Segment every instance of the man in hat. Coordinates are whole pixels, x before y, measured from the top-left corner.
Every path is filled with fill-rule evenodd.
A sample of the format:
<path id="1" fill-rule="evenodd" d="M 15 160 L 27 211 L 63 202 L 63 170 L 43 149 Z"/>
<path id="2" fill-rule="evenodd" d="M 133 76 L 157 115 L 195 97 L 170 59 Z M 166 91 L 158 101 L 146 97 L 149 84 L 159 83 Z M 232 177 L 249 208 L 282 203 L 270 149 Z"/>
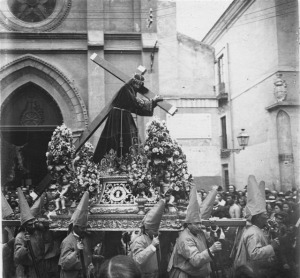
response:
<path id="1" fill-rule="evenodd" d="M 270 245 L 262 229 L 266 226 L 268 217 L 266 210 L 265 189 L 263 183 L 258 184 L 254 176 L 250 175 L 248 179 L 248 198 L 246 208 L 246 217 L 250 220 L 252 225 L 246 226 L 240 241 L 235 259 L 235 267 L 237 268 L 242 265 L 249 265 L 255 272 L 257 277 L 273 277 L 275 269 L 274 261 L 275 257 L 275 250 L 279 250 L 279 239 L 274 239 Z"/>
<path id="2" fill-rule="evenodd" d="M 14 248 L 14 259 L 16 266 L 16 277 L 26 277 L 30 278 L 41 277 L 47 277 L 44 266 L 44 262 L 45 246 L 43 236 L 43 225 L 37 221 L 29 207 L 24 195 L 20 187 L 16 190 L 18 190 L 19 203 L 21 216 L 20 217 L 21 225 L 20 230 L 15 239 Z"/>
<path id="3" fill-rule="evenodd" d="M 210 277 L 211 270 L 210 263 L 213 260 L 215 253 L 222 250 L 221 242 L 216 241 L 212 246 L 208 248 L 205 235 L 201 228 L 201 219 L 207 219 L 211 216 L 213 205 L 217 192 L 217 187 L 210 192 L 200 206 L 197 199 L 196 185 L 191 189 L 189 204 L 187 209 L 187 213 L 184 226 L 185 228 L 181 233 L 178 238 L 171 257 L 168 268 L 170 272 L 169 278 Z"/>
<path id="4" fill-rule="evenodd" d="M 72 231 L 68 235 L 63 241 L 60 248 L 61 252 L 58 265 L 59 264 L 61 268 L 60 277 L 63 278 L 71 278 L 88 277 L 89 274 L 88 271 L 91 270 L 90 266 L 92 263 L 93 255 L 92 257 L 93 248 L 96 244 L 96 241 L 93 245 L 93 241 L 87 231 L 88 223 L 88 213 L 89 193 L 86 191 L 82 197 L 81 200 L 73 214 L 71 218 L 70 228 Z"/>
<path id="5" fill-rule="evenodd" d="M 144 85 L 144 79 L 143 74 L 135 73 L 133 78 L 129 82 L 122 86 L 112 103 L 113 106 L 108 115 L 105 126 L 101 135 L 99 141 L 95 150 L 93 160 L 98 163 L 111 149 L 117 152 L 117 157 L 123 156 L 128 153 L 130 147 L 138 142 L 138 134 L 136 125 L 131 113 L 134 113 L 141 116 L 152 116 L 154 108 L 158 105 L 156 104 L 164 99 L 156 95 L 152 100 L 145 100 L 137 97 L 137 94 Z"/>
<path id="6" fill-rule="evenodd" d="M 137 237 L 131 245 L 132 257 L 139 267 L 142 273 L 142 278 L 154 278 L 159 277 L 159 263 L 160 255 L 158 233 L 159 228 L 162 216 L 164 212 L 165 206 L 165 202 L 162 198 L 147 214 L 143 220 L 142 232 L 140 236 Z"/>

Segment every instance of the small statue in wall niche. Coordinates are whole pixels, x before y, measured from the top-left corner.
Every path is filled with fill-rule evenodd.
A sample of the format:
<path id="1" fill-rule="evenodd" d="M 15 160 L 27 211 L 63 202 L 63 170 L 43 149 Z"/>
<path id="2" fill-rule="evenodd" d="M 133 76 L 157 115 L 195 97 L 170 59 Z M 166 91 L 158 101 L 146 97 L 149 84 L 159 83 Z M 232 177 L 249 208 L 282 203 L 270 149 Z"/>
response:
<path id="1" fill-rule="evenodd" d="M 274 83 L 274 95 L 277 101 L 277 102 L 281 102 L 285 100 L 286 100 L 287 96 L 287 86 L 286 81 L 282 79 L 282 75 L 281 73 L 277 73 L 276 75 L 276 79 Z"/>

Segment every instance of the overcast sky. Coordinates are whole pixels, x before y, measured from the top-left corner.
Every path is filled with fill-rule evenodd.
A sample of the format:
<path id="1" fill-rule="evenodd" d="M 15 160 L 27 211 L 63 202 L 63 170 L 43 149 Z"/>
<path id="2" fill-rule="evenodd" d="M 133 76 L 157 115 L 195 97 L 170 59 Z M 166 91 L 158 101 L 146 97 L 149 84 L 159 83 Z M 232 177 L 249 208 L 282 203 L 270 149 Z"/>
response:
<path id="1" fill-rule="evenodd" d="M 177 6 L 177 31 L 187 35 L 193 38 L 201 41 L 210 29 L 226 9 L 230 4 L 233 0 L 176 0 Z"/>

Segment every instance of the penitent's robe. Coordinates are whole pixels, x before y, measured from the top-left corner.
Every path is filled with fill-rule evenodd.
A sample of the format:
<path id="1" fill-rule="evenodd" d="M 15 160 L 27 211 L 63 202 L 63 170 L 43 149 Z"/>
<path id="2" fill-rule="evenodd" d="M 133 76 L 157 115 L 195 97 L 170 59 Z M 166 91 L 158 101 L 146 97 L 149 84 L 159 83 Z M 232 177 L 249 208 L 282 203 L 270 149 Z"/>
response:
<path id="1" fill-rule="evenodd" d="M 259 227 L 253 225 L 246 228 L 241 238 L 241 242 L 240 242 L 235 262 L 240 261 L 244 261 L 244 263 L 252 268 L 255 272 L 257 277 L 272 277 L 271 269 L 274 269 L 275 253 L 273 248 L 269 243 L 263 232 Z"/>
<path id="2" fill-rule="evenodd" d="M 77 243 L 78 241 L 76 236 L 71 232 L 63 241 L 61 245 L 61 252 L 59 260 L 59 264 L 61 267 L 60 278 L 79 278 L 84 277 L 82 274 L 82 267 L 79 254 L 79 251 L 77 247 Z M 92 247 L 88 239 L 84 238 L 83 243 L 84 247 L 83 251 L 84 257 L 85 269 L 88 270 L 88 266 L 92 263 Z"/>
<path id="3" fill-rule="evenodd" d="M 32 258 L 30 252 L 28 248 L 28 244 L 25 240 L 25 232 L 21 230 L 17 235 L 15 239 L 14 248 L 14 259 L 16 266 L 16 278 L 33 278 L 37 277 L 34 266 Z M 44 258 L 45 246 L 43 236 L 41 231 L 35 231 L 30 237 L 30 241 L 34 255 L 37 268 L 41 277 L 47 277 L 47 274 L 45 272 L 44 262 Z"/>
<path id="4" fill-rule="evenodd" d="M 158 278 L 158 264 L 156 252 L 156 248 L 151 244 L 152 240 L 147 235 L 143 234 L 141 235 L 135 239 L 131 246 L 131 254 L 133 259 L 136 263 L 140 269 L 142 273 L 142 278 Z"/>
<path id="5" fill-rule="evenodd" d="M 190 232 L 187 227 L 179 236 L 179 237 L 174 248 L 169 268 L 171 264 L 172 266 L 169 277 L 172 278 L 187 278 L 191 276 L 200 278 L 209 277 L 211 272 L 210 263 L 212 259 L 211 255 L 209 254 L 204 233 L 202 232 L 199 234 L 195 235 Z"/>

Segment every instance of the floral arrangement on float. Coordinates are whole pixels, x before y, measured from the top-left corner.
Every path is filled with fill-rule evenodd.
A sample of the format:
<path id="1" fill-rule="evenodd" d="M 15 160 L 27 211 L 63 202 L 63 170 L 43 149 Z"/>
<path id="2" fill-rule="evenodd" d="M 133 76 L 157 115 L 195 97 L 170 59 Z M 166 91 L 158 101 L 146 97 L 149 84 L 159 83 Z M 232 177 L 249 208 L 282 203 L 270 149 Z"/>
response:
<path id="1" fill-rule="evenodd" d="M 94 147 L 90 142 L 86 142 L 82 148 L 78 152 L 73 162 L 73 168 L 75 171 L 76 179 L 73 181 L 74 185 L 71 190 L 76 194 L 80 192 L 88 191 L 90 196 L 92 200 L 92 203 L 96 201 L 97 190 L 100 185 L 100 177 L 99 164 L 94 163 L 92 159 L 94 151 Z"/>
<path id="2" fill-rule="evenodd" d="M 72 163 L 74 158 L 75 152 L 75 147 L 73 143 L 73 139 L 71 129 L 67 128 L 65 124 L 61 124 L 63 125 L 57 127 L 54 131 L 51 138 L 50 142 L 48 144 L 48 149 L 46 153 L 47 163 L 47 168 L 49 172 L 52 176 L 55 181 L 61 182 L 66 177 L 70 178 L 74 172 L 72 167 Z"/>
<path id="3" fill-rule="evenodd" d="M 177 141 L 172 139 L 167 128 L 165 121 L 155 118 L 147 124 L 146 131 L 146 141 L 141 145 L 137 154 L 129 154 L 127 169 L 128 171 L 128 181 L 131 185 L 136 196 L 137 195 L 143 194 L 146 198 L 159 193 L 162 198 L 166 198 L 169 207 L 182 202 L 184 203 L 188 198 L 192 180 L 192 176 L 188 173 L 186 157 L 183 152 Z"/>
<path id="4" fill-rule="evenodd" d="M 87 142 L 75 155 L 75 147 L 73 143 L 72 131 L 64 124 L 57 127 L 54 132 L 48 145 L 48 149 L 46 153 L 48 171 L 57 185 L 56 200 L 60 201 L 61 207 L 57 205 L 56 210 L 64 209 L 64 200 L 67 199 L 72 202 L 74 207 L 76 207 L 76 203 L 81 199 L 83 192 L 88 190 L 90 194 L 90 203 L 94 203 L 96 201 L 97 189 L 100 177 L 99 172 L 99 165 L 94 163 L 92 160 L 94 149 L 91 143 Z"/>
<path id="5" fill-rule="evenodd" d="M 177 141 L 171 138 L 170 134 L 165 121 L 161 121 L 155 117 L 151 122 L 147 124 L 146 131 L 146 140 L 144 144 L 144 149 L 148 167 L 151 169 L 151 174 L 154 178 L 153 182 L 155 187 L 159 187 L 162 195 L 168 196 L 172 199 L 168 203 L 175 201 L 188 199 L 191 183 L 193 179 L 191 174 L 188 173 L 188 170 L 186 157 Z"/>
<path id="6" fill-rule="evenodd" d="M 130 154 L 127 154 L 126 159 L 127 163 L 126 167 L 128 175 L 128 181 L 131 186 L 134 195 L 137 196 L 141 194 L 146 196 L 147 198 L 151 192 L 150 189 L 152 185 L 152 179 L 151 170 L 149 167 L 147 158 L 144 153 L 142 149 L 139 150 L 141 151 L 136 152 L 132 150 L 131 150 Z"/>
<path id="7" fill-rule="evenodd" d="M 88 142 L 75 154 L 75 148 L 71 130 L 67 128 L 64 124 L 56 128 L 48 145 L 48 150 L 46 154 L 48 170 L 57 184 L 61 184 L 64 188 L 62 188 L 65 197 L 74 202 L 78 202 L 84 191 L 88 190 L 90 194 L 90 201 L 92 205 L 95 201 L 101 185 L 100 182 L 100 177 L 107 176 L 126 175 L 134 196 L 143 196 L 147 199 L 149 203 L 156 203 L 158 196 L 166 198 L 170 207 L 175 203 L 187 201 L 192 180 L 192 176 L 188 173 L 186 157 L 183 152 L 177 141 L 172 139 L 167 128 L 165 121 L 155 118 L 146 127 L 146 141 L 138 146 L 133 146 L 128 154 L 121 158 L 117 157 L 115 152 L 112 149 L 99 164 L 94 163 L 92 159 L 94 151 L 93 145 Z"/>

